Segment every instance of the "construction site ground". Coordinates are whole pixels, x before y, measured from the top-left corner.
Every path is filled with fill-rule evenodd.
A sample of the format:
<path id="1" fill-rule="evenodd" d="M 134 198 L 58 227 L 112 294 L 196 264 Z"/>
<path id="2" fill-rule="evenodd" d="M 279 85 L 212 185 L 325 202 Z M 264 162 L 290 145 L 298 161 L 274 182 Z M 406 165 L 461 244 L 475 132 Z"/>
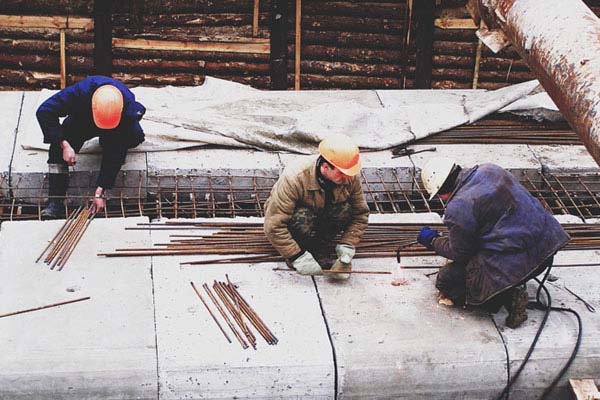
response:
<path id="1" fill-rule="evenodd" d="M 440 257 L 404 257 L 399 265 L 394 258 L 356 259 L 354 269 L 393 272 L 389 275 L 353 275 L 348 282 L 338 282 L 322 276 L 312 278 L 272 269 L 286 267 L 284 263 L 205 265 L 179 265 L 183 261 L 198 260 L 212 256 L 163 256 L 120 258 L 98 257 L 97 253 L 123 248 L 148 247 L 168 240 L 169 231 L 124 229 L 149 222 L 148 217 L 94 219 L 62 272 L 34 262 L 64 221 L 4 221 L 0 227 L 0 267 L 4 281 L 0 288 L 0 314 L 88 296 L 89 300 L 0 319 L 0 399 L 136 399 L 283 398 L 490 399 L 499 394 L 524 357 L 543 317 L 543 311 L 529 310 L 529 319 L 516 331 L 504 327 L 505 310 L 493 316 L 483 311 L 439 305 L 435 285 L 435 269 L 414 269 L 401 267 L 444 264 Z M 436 145 L 437 151 L 392 159 L 389 151 L 362 154 L 365 175 L 392 170 L 405 177 L 415 177 L 428 157 L 445 155 L 454 157 L 464 166 L 493 161 L 519 176 L 544 173 L 596 174 L 600 171 L 583 146 L 483 145 L 464 144 L 460 145 Z M 131 153 L 117 180 L 125 192 L 146 193 L 159 176 L 194 174 L 256 175 L 277 173 L 297 155 L 223 149 L 199 149 L 180 152 Z M 551 398 L 568 398 L 567 378 L 594 378 L 600 377 L 600 317 L 562 287 L 566 286 L 596 307 L 600 306 L 598 266 L 584 266 L 599 262 L 599 250 L 560 251 L 555 258 L 556 267 L 552 272 L 559 280 L 548 286 L 554 304 L 575 309 L 582 317 L 584 330 L 579 354 Z M 34 112 L 34 96 L 26 95 L 21 105 L 22 92 L 1 93 L 0 124 L 0 187 L 5 198 L 30 198 L 44 193 L 47 153 L 22 149 L 18 132 Z M 190 286 L 226 279 L 227 273 L 280 341 L 272 346 L 259 339 L 257 349 L 244 349 L 234 340 L 228 343 Z M 552 312 L 531 359 L 511 392 L 511 399 L 537 399 L 568 359 L 577 337 L 577 324 L 573 315 Z M 80 155 L 73 174 L 71 194 L 93 187 L 99 163 L 99 155 Z M 434 213 L 373 214 L 371 222 L 440 223 L 441 215 Z M 556 215 L 564 223 L 598 223 L 596 216 Z M 235 217 L 233 221 L 261 221 L 260 217 Z M 535 297 L 536 285 L 529 283 L 530 298 Z M 405 285 L 391 285 L 397 279 L 407 280 Z"/>

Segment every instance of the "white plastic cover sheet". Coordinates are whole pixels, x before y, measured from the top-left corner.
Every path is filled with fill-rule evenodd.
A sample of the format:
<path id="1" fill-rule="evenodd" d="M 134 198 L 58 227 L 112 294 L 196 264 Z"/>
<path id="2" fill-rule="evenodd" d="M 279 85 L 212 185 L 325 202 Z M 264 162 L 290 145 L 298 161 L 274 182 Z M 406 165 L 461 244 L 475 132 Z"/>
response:
<path id="1" fill-rule="evenodd" d="M 208 77 L 203 85 L 195 87 L 133 88 L 136 98 L 148 109 L 141 123 L 146 135 L 146 141 L 131 151 L 167 151 L 206 145 L 207 144 L 257 149 L 267 151 L 285 151 L 297 153 L 314 153 L 320 140 L 333 133 L 342 133 L 352 137 L 363 150 L 381 150 L 423 138 L 460 125 L 474 122 L 490 114 L 510 106 L 511 111 L 526 109 L 552 108 L 553 104 L 545 93 L 529 96 L 539 86 L 537 81 L 526 82 L 493 91 L 479 90 L 398 90 L 332 91 L 264 91 L 228 81 Z M 47 149 L 42 140 L 42 134 L 34 114 L 22 117 L 28 124 L 24 132 L 24 149 Z M 98 151 L 97 139 L 87 142 L 82 152 Z M 39 94 L 38 105 L 55 92 L 43 89 Z"/>

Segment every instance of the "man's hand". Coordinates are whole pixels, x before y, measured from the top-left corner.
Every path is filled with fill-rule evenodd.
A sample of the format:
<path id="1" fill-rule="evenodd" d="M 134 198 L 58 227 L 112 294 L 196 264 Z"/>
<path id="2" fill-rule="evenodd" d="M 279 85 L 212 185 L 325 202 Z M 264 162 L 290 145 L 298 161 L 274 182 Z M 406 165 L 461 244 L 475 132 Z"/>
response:
<path id="1" fill-rule="evenodd" d="M 355 247 L 349 244 L 341 243 L 336 246 L 336 253 L 340 262 L 347 264 L 349 264 L 354 256 L 355 254 Z"/>
<path id="2" fill-rule="evenodd" d="M 292 262 L 292 265 L 300 275 L 320 275 L 323 273 L 321 267 L 310 252 L 306 252 Z"/>
<path id="3" fill-rule="evenodd" d="M 440 236 L 440 234 L 435 230 L 429 228 L 429 226 L 424 226 L 418 236 L 417 241 L 431 251 L 432 247 L 432 243 L 435 238 Z"/>
<path id="4" fill-rule="evenodd" d="M 71 166 L 76 164 L 75 156 L 75 152 L 74 150 L 66 140 L 61 141 L 62 154 L 63 160 L 69 165 Z"/>
<path id="5" fill-rule="evenodd" d="M 102 187 L 98 187 L 96 190 L 93 201 L 93 212 L 98 213 L 102 211 L 105 207 L 104 189 Z"/>

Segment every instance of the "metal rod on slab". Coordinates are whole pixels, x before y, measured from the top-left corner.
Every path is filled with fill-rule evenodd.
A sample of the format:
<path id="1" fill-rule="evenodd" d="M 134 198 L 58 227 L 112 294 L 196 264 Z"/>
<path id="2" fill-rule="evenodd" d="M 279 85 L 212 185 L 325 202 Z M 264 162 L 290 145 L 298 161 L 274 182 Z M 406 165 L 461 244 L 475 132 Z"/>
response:
<path id="1" fill-rule="evenodd" d="M 191 285 L 193 289 L 213 319 L 229 343 L 233 343 L 232 342 L 230 338 L 225 331 L 215 316 L 210 309 L 208 305 L 205 301 L 196 287 L 193 282 L 190 282 Z"/>
<path id="2" fill-rule="evenodd" d="M 26 313 L 45 309 L 59 306 L 83 301 L 88 300 L 90 299 L 89 295 L 88 297 L 85 297 L 77 299 L 66 301 L 38 307 L 22 310 L 8 313 L 0 315 L 0 318 Z"/>

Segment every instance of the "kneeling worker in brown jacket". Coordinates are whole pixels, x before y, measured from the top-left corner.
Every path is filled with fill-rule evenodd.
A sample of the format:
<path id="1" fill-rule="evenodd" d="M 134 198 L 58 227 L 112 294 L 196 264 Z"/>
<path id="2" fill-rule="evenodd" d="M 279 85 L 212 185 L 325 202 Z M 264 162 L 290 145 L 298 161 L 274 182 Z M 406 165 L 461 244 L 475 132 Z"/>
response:
<path id="1" fill-rule="evenodd" d="M 355 246 L 359 243 L 368 223 L 369 210 L 362 189 L 359 174 L 361 167 L 358 148 L 349 137 L 342 135 L 332 135 L 321 142 L 319 146 L 319 155 L 299 163 L 287 166 L 273 188 L 265 206 L 265 217 L 264 228 L 266 236 L 275 248 L 297 272 L 303 275 L 322 275 L 322 266 L 326 268 L 332 260 L 334 241 L 337 235 L 341 232 L 341 237 L 335 248 L 337 258 L 330 270 L 339 271 L 351 271 L 351 261 L 355 254 Z M 348 279 L 350 274 L 330 274 L 334 279 Z"/>

